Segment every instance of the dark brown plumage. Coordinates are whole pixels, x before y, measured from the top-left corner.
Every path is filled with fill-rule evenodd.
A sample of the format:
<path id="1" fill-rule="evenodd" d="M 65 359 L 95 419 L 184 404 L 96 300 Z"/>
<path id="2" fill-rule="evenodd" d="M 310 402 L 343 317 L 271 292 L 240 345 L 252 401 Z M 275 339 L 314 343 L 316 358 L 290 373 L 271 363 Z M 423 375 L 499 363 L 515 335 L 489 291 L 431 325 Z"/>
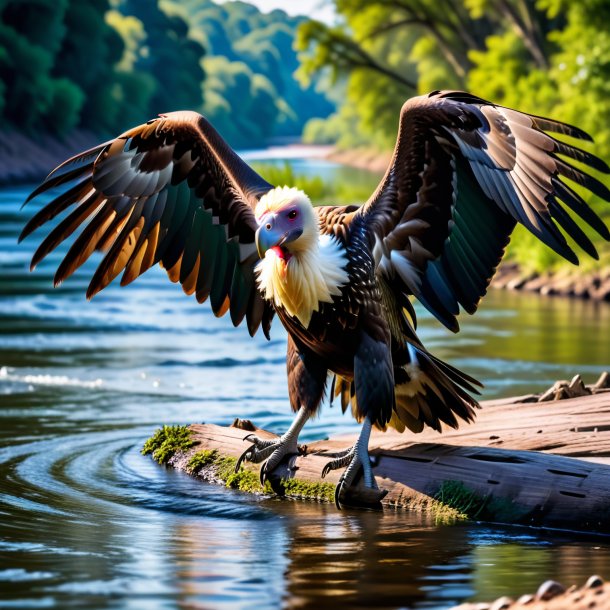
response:
<path id="1" fill-rule="evenodd" d="M 274 189 L 239 158 L 204 118 L 190 111 L 166 114 L 70 160 L 52 172 L 30 198 L 57 186 L 66 190 L 35 214 L 23 230 L 22 238 L 62 213 L 66 214 L 37 249 L 31 267 L 82 226 L 55 277 L 56 284 L 68 278 L 96 249 L 106 251 L 86 294 L 90 298 L 120 274 L 125 285 L 159 262 L 173 279 L 202 303 L 209 297 L 216 316 L 229 311 L 235 326 L 245 318 L 251 335 L 261 325 L 267 333 L 275 312 L 289 332 L 287 364 L 291 405 L 299 414 L 290 430 L 275 446 L 258 440 L 245 455 L 257 462 L 271 455 L 261 473 L 267 474 L 286 453 L 296 449 L 296 437 L 306 419 L 320 406 L 329 372 L 334 374 L 331 392 L 363 422 L 363 435 L 349 455 L 336 464 L 350 463 L 343 483 L 352 484 L 359 466 L 363 466 L 367 486 L 374 486 L 366 451 L 370 424 L 420 431 L 425 424 L 439 430 L 474 418 L 476 380 L 432 356 L 416 337 L 416 317 L 409 298 L 413 295 L 447 327 L 457 332 L 460 307 L 473 314 L 502 257 L 517 222 L 568 260 L 579 262 L 559 227 L 589 255 L 598 256 L 591 241 L 567 211 L 568 207 L 608 241 L 610 231 L 568 183 L 573 182 L 610 202 L 610 190 L 566 159 L 608 174 L 610 168 L 596 156 L 547 135 L 553 132 L 579 139 L 591 139 L 575 127 L 497 106 L 466 93 L 448 91 L 411 99 L 403 105 L 394 156 L 377 190 L 362 207 L 317 207 L 313 216 L 307 199 L 294 189 Z"/>
<path id="2" fill-rule="evenodd" d="M 254 287 L 253 266 L 258 260 L 254 238 L 257 225 L 253 211 L 259 197 L 272 187 L 238 157 L 204 118 L 194 112 L 174 112 L 126 132 L 117 138 L 70 159 L 53 171 L 30 196 L 29 200 L 52 187 L 71 185 L 69 189 L 35 214 L 23 229 L 20 239 L 72 206 L 76 206 L 48 235 L 34 254 L 32 269 L 51 251 L 80 228 L 84 226 L 57 270 L 55 286 L 64 281 L 98 249 L 107 252 L 86 290 L 89 299 L 122 273 L 121 285 L 128 284 L 157 262 L 163 265 L 172 281 L 181 283 L 186 294 L 194 294 L 201 303 L 209 297 L 215 315 L 223 315 L 228 309 L 236 326 L 246 317 L 250 333 L 254 334 L 262 320 L 267 334 L 273 313 Z"/>

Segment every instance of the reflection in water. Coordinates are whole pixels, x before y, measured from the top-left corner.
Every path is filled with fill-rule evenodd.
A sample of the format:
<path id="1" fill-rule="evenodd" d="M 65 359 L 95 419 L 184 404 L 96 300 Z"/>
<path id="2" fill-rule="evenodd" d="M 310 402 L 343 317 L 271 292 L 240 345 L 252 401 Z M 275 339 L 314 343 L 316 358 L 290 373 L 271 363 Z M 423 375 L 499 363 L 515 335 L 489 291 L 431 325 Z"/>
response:
<path id="1" fill-rule="evenodd" d="M 338 516 L 331 508 L 322 521 L 318 515 L 307 515 L 303 518 L 300 511 L 290 536 L 286 606 L 290 608 L 329 608 L 337 605 L 393 608 L 424 601 L 430 603 L 449 602 L 462 599 L 471 593 L 468 583 L 468 566 L 463 560 L 469 549 L 466 530 L 461 528 L 438 528 L 421 518 L 409 517 L 405 520 L 405 515 L 388 513 L 383 516 L 372 513 L 357 513 Z M 446 566 L 438 571 L 435 566 Z"/>
<path id="2" fill-rule="evenodd" d="M 568 583 L 581 582 L 593 571 L 610 576 L 610 549 L 605 542 L 578 541 L 522 529 L 502 530 L 475 525 L 439 526 L 414 514 L 339 512 L 328 506 L 258 498 L 198 482 L 160 467 L 138 453 L 145 438 L 161 423 L 213 422 L 226 425 L 238 414 L 278 432 L 290 423 L 285 376 L 285 336 L 279 324 L 274 324 L 271 343 L 258 335 L 254 340 L 186 297 L 156 269 L 127 289 L 111 286 L 88 305 L 82 297 L 92 268 L 86 267 L 60 289 L 52 290 L 52 274 L 60 255 L 52 255 L 33 276 L 26 271 L 35 240 L 16 248 L 16 237 L 27 215 L 17 211 L 28 189 L 16 188 L 0 191 L 0 608 L 146 608 L 325 608 L 333 605 L 379 608 L 446 608 L 468 598 L 485 599 L 535 589 L 541 581 L 552 577 Z M 491 291 L 476 318 L 463 318 L 461 335 L 451 336 L 421 310 L 420 332 L 425 343 L 439 355 L 485 381 L 487 397 L 541 390 L 556 380 L 582 371 L 590 381 L 610 364 L 610 306 Z M 327 409 L 305 429 L 304 441 L 355 430 L 354 422 L 337 408 Z"/>

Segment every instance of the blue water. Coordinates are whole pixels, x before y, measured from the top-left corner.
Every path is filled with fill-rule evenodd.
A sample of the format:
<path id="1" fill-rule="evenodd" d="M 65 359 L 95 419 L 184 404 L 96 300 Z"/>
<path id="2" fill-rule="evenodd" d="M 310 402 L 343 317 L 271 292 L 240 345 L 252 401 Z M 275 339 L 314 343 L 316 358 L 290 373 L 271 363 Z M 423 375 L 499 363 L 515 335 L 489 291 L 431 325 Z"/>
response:
<path id="1" fill-rule="evenodd" d="M 256 497 L 202 483 L 159 466 L 139 454 L 143 442 L 159 424 L 201 422 L 228 424 L 238 415 L 279 433 L 290 424 L 285 377 L 285 333 L 276 320 L 270 342 L 211 314 L 208 305 L 199 306 L 155 268 L 126 289 L 112 285 L 88 304 L 83 295 L 91 270 L 90 264 L 56 291 L 50 278 L 61 257 L 54 253 L 31 275 L 27 269 L 37 238 L 16 246 L 16 236 L 37 205 L 18 211 L 30 187 L 0 189 L 0 608 L 317 608 L 337 606 L 368 608 L 447 608 L 462 601 L 532 591 L 546 578 L 581 583 L 592 571 L 610 575 L 610 546 L 604 542 L 546 535 L 537 531 L 501 529 L 478 525 L 438 526 L 424 517 L 402 513 L 338 512 L 331 506 Z M 422 311 L 419 335 L 434 352 L 487 383 L 486 398 L 544 389 L 554 381 L 581 372 L 589 382 L 610 365 L 610 306 L 492 291 L 476 318 L 464 318 L 462 334 L 453 337 Z M 357 429 L 350 417 L 326 406 L 321 416 L 306 427 L 304 442 Z M 300 159 L 294 163 L 332 178 L 337 167 Z"/>

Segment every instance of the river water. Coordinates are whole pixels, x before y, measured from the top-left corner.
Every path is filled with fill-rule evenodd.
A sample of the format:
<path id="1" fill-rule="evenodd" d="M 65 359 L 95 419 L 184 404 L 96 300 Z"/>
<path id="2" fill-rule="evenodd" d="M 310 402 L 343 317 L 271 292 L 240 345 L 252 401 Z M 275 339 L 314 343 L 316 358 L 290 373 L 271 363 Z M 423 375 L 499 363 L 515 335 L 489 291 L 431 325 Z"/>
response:
<path id="1" fill-rule="evenodd" d="M 37 238 L 16 246 L 16 236 L 37 205 L 18 211 L 30 187 L 0 189 L 0 608 L 182 609 L 249 608 L 447 608 L 462 601 L 532 591 L 547 577 L 578 584 L 593 572 L 610 575 L 610 543 L 603 539 L 585 539 L 565 534 L 473 524 L 438 526 L 422 516 L 399 513 L 336 512 L 335 507 L 252 496 L 202 483 L 159 466 L 138 453 L 144 441 L 159 424 L 200 422 L 230 423 L 235 416 L 252 418 L 257 424 L 281 433 L 290 423 L 285 376 L 285 332 L 275 322 L 271 341 L 232 327 L 228 318 L 218 319 L 154 269 L 125 290 L 113 285 L 88 304 L 83 295 L 92 266 L 87 266 L 57 291 L 50 282 L 60 255 L 50 256 L 33 275 L 26 270 Z M 485 398 L 542 390 L 556 380 L 581 372 L 589 382 L 610 365 L 610 305 L 492 291 L 475 318 L 463 317 L 461 335 L 452 336 L 421 311 L 420 336 L 439 355 L 486 382 Z M 337 408 L 324 408 L 322 416 L 306 427 L 303 442 L 357 429 L 353 421 Z M 319 161 L 292 160 L 297 170 L 350 180 L 349 170 Z"/>

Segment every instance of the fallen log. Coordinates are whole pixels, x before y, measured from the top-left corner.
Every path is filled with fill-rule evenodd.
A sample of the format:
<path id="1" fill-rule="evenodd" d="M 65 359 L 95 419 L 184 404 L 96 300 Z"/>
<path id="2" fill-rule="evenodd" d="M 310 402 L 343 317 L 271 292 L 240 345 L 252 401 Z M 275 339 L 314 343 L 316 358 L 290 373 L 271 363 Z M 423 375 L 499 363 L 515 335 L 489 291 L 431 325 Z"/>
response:
<path id="1" fill-rule="evenodd" d="M 518 402 L 529 397 L 484 402 L 476 422 L 441 434 L 429 429 L 418 435 L 374 432 L 371 438 L 370 451 L 377 484 L 388 493 L 382 501 L 383 505 L 430 512 L 442 520 L 468 518 L 483 521 L 562 529 L 610 535 L 610 392 L 600 387 L 594 394 L 547 402 Z M 236 460 L 248 446 L 247 433 L 254 430 L 258 436 L 273 438 L 272 434 L 257 428 L 250 423 L 237 420 L 232 427 L 194 424 L 188 427 L 164 427 L 165 433 L 149 440 L 145 449 L 159 461 L 203 479 L 250 492 L 269 493 L 331 501 L 341 472 L 333 471 L 324 479 L 320 478 L 323 468 L 336 452 L 354 444 L 355 435 L 310 443 L 301 455 L 291 457 L 277 469 L 269 487 L 262 488 L 258 479 L 258 466 L 247 463 L 235 474 Z M 358 486 L 355 503 L 369 504 L 363 486 Z"/>

